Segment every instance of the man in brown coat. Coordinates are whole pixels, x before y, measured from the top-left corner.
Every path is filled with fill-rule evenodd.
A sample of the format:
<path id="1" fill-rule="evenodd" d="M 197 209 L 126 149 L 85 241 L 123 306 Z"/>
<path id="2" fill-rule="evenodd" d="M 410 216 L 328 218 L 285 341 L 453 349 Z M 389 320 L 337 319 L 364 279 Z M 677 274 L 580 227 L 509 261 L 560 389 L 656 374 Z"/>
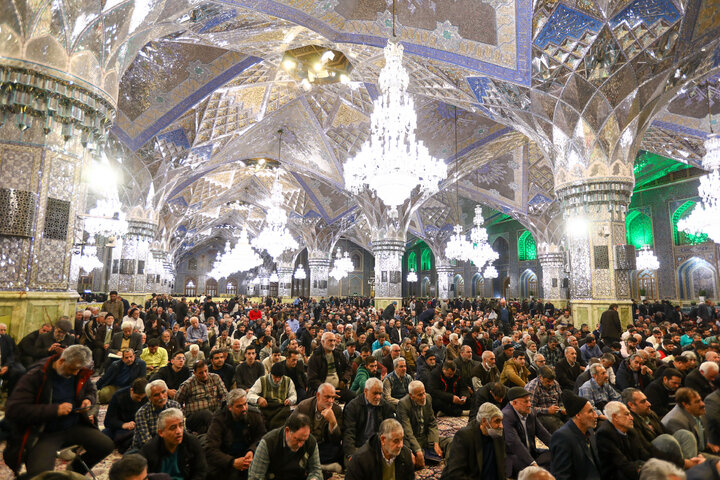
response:
<path id="1" fill-rule="evenodd" d="M 341 473 L 341 464 L 343 452 L 342 445 L 342 409 L 335 401 L 337 396 L 334 386 L 329 383 L 324 383 L 319 386 L 315 396 L 304 400 L 298 404 L 290 417 L 302 414 L 307 415 L 311 422 L 310 430 L 317 442 L 322 469 L 329 472 Z"/>
<path id="2" fill-rule="evenodd" d="M 524 387 L 528 380 L 529 374 L 529 370 L 525 365 L 525 354 L 523 350 L 518 350 L 513 353 L 513 359 L 506 362 L 500 377 L 500 381 L 504 384 L 509 387 L 517 386 Z"/>

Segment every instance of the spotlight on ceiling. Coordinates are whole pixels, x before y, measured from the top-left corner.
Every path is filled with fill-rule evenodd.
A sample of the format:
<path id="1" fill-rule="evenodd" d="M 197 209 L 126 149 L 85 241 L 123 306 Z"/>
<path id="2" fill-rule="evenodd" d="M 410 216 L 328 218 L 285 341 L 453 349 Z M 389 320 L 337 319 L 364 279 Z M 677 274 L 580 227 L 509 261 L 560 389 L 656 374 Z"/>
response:
<path id="1" fill-rule="evenodd" d="M 350 81 L 350 74 L 353 67 L 348 58 L 342 52 L 314 45 L 309 45 L 285 51 L 281 63 L 282 68 L 296 80 L 300 82 L 302 88 L 309 92 L 314 84 L 329 84 L 339 82 L 347 85 Z"/>
<path id="2" fill-rule="evenodd" d="M 241 160 L 244 165 L 250 168 L 257 170 L 273 170 L 279 168 L 281 163 L 276 160 L 264 157 L 260 157 L 258 158 L 249 158 Z"/>

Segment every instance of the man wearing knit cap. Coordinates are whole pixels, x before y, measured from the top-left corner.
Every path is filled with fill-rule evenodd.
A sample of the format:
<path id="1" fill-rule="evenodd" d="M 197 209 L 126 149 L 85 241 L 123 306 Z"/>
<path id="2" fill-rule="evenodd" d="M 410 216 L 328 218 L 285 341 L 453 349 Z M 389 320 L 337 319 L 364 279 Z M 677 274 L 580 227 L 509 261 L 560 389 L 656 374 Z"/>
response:
<path id="1" fill-rule="evenodd" d="M 551 471 L 557 480 L 573 480 L 577 479 L 592 480 L 600 480 L 599 465 L 599 458 L 594 430 L 598 416 L 593 407 L 587 399 L 579 397 L 567 389 L 560 395 L 570 420 L 553 434 L 550 443 L 550 451 L 552 456 Z"/>
<path id="2" fill-rule="evenodd" d="M 507 455 L 506 462 L 506 472 L 513 477 L 526 467 L 530 465 L 550 466 L 550 454 L 548 450 L 536 448 L 536 435 L 546 446 L 550 443 L 551 435 L 537 419 L 531 408 L 530 393 L 521 387 L 514 387 L 509 389 L 507 394 L 509 402 L 502 410 Z"/>

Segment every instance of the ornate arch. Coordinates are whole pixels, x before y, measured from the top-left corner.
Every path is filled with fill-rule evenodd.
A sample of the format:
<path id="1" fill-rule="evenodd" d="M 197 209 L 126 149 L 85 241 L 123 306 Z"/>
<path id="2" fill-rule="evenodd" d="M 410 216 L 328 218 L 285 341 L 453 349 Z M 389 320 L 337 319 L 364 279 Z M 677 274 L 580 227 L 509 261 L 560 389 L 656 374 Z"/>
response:
<path id="1" fill-rule="evenodd" d="M 518 238 L 518 257 L 519 261 L 537 260 L 537 249 L 535 240 L 532 234 L 526 229 Z"/>

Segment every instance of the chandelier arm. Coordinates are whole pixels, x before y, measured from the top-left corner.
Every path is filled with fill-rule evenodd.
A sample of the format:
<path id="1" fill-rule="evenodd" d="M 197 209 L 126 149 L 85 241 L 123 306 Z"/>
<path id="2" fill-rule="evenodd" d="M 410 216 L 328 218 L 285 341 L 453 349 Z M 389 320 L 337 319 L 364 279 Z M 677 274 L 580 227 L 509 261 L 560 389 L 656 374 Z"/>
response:
<path id="1" fill-rule="evenodd" d="M 710 134 L 712 135 L 714 134 L 713 130 L 712 121 L 711 102 L 710 93 L 710 81 L 708 81 L 706 86 L 707 90 L 707 94 L 708 114 L 708 120 L 710 128 Z"/>

